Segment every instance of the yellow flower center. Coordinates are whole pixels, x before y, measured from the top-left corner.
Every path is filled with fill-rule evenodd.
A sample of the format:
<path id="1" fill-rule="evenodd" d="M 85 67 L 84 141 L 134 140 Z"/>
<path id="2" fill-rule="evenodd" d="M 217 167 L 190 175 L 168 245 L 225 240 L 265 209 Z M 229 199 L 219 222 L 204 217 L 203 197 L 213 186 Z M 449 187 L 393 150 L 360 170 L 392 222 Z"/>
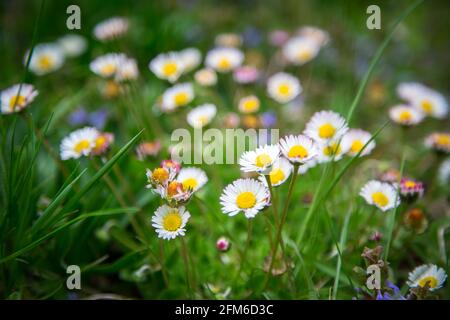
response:
<path id="1" fill-rule="evenodd" d="M 231 68 L 231 64 L 228 58 L 224 57 L 218 61 L 218 69 L 223 70 L 227 70 Z"/>
<path id="2" fill-rule="evenodd" d="M 402 111 L 399 115 L 399 120 L 403 122 L 411 121 L 412 117 L 411 112 L 406 110 Z"/>
<path id="3" fill-rule="evenodd" d="M 272 170 L 269 175 L 270 179 L 270 180 L 272 184 L 273 185 L 277 184 L 284 180 L 285 176 L 284 172 L 279 168 L 275 168 L 277 169 Z"/>
<path id="4" fill-rule="evenodd" d="M 24 96 L 20 95 L 19 96 L 15 95 L 10 98 L 9 106 L 10 104 L 10 110 L 13 111 L 15 107 L 20 107 L 24 106 L 26 102 L 26 98 Z"/>
<path id="5" fill-rule="evenodd" d="M 161 183 L 165 181 L 169 178 L 169 173 L 166 169 L 162 168 L 158 168 L 154 170 L 152 174 L 152 179 Z"/>
<path id="6" fill-rule="evenodd" d="M 374 203 L 381 207 L 383 207 L 387 205 L 389 201 L 385 194 L 384 194 L 381 192 L 376 192 L 372 194 L 372 199 Z"/>
<path id="7" fill-rule="evenodd" d="M 209 118 L 207 116 L 203 115 L 198 117 L 198 122 L 203 126 L 207 124 L 209 120 Z"/>
<path id="8" fill-rule="evenodd" d="M 239 194 L 236 200 L 236 202 L 237 206 L 241 209 L 246 209 L 250 208 L 254 206 L 256 202 L 256 198 L 253 193 L 249 192 L 241 192 L 243 193 Z"/>
<path id="9" fill-rule="evenodd" d="M 108 76 L 112 74 L 116 71 L 116 67 L 115 64 L 111 63 L 107 63 L 100 68 L 100 72 L 104 75 Z"/>
<path id="10" fill-rule="evenodd" d="M 187 190 L 189 189 L 193 190 L 198 185 L 198 181 L 194 178 L 188 178 L 182 182 L 183 188 Z"/>
<path id="11" fill-rule="evenodd" d="M 256 157 L 255 162 L 256 166 L 261 168 L 266 166 L 271 163 L 272 160 L 270 156 L 266 154 L 261 154 Z"/>
<path id="12" fill-rule="evenodd" d="M 438 282 L 436 277 L 432 276 L 426 276 L 419 280 L 419 286 L 422 287 L 423 287 L 428 283 L 429 288 L 434 288 L 436 287 Z"/>
<path id="13" fill-rule="evenodd" d="M 163 219 L 163 228 L 167 231 L 176 231 L 179 229 L 182 224 L 182 219 L 178 212 L 174 210 L 166 215 Z"/>
<path id="14" fill-rule="evenodd" d="M 450 136 L 449 136 L 445 134 L 438 134 L 436 138 L 436 143 L 441 146 L 446 146 L 450 145 Z"/>
<path id="15" fill-rule="evenodd" d="M 416 185 L 417 184 L 413 181 L 407 180 L 409 181 L 407 181 L 404 183 L 405 187 L 410 188 L 414 188 Z"/>
<path id="16" fill-rule="evenodd" d="M 53 59 L 49 56 L 45 55 L 43 55 L 38 59 L 37 63 L 40 69 L 44 70 L 44 71 L 48 70 L 52 67 L 53 63 Z"/>
<path id="17" fill-rule="evenodd" d="M 175 103 L 177 106 L 181 106 L 187 104 L 189 100 L 188 94 L 184 92 L 179 92 L 181 93 L 177 93 L 174 98 L 175 102 Z"/>
<path id="18" fill-rule="evenodd" d="M 294 145 L 296 146 L 291 147 L 288 153 L 288 157 L 293 158 L 304 158 L 308 156 L 308 152 L 305 147 L 298 145 Z"/>
<path id="19" fill-rule="evenodd" d="M 79 153 L 83 153 L 82 152 L 90 147 L 90 144 L 88 140 L 84 139 L 84 140 L 79 141 L 75 146 L 74 148 L 75 152 Z"/>
<path id="20" fill-rule="evenodd" d="M 278 88 L 279 94 L 283 96 L 286 96 L 290 94 L 290 86 L 288 84 L 284 83 L 282 84 L 280 84 Z"/>
<path id="21" fill-rule="evenodd" d="M 319 136 L 322 138 L 329 138 L 333 137 L 336 131 L 335 127 L 331 124 L 329 123 L 327 123 L 319 127 Z"/>
<path id="22" fill-rule="evenodd" d="M 432 112 L 433 108 L 433 105 L 431 101 L 427 100 L 423 100 L 421 103 L 422 110 L 426 113 L 428 114 Z"/>
<path id="23" fill-rule="evenodd" d="M 245 100 L 242 105 L 244 111 L 249 113 L 257 111 L 259 108 L 259 104 L 260 106 L 258 99 L 254 98 L 250 98 L 246 100 Z"/>
<path id="24" fill-rule="evenodd" d="M 311 51 L 307 50 L 303 50 L 299 51 L 297 56 L 300 61 L 306 61 L 311 59 L 312 58 L 312 54 Z"/>
<path id="25" fill-rule="evenodd" d="M 169 77 L 173 75 L 177 72 L 178 68 L 177 64 L 174 62 L 169 62 L 165 64 L 162 69 L 163 74 L 167 77 Z"/>
<path id="26" fill-rule="evenodd" d="M 100 149 L 104 146 L 107 141 L 105 136 L 104 135 L 100 135 L 100 137 L 99 135 L 95 141 L 95 149 Z"/>
<path id="27" fill-rule="evenodd" d="M 339 148 L 337 143 L 333 143 L 328 146 L 326 146 L 323 150 L 324 155 L 328 156 L 337 155 L 341 153 L 341 147 L 339 144 Z"/>
<path id="28" fill-rule="evenodd" d="M 364 144 L 361 140 L 355 140 L 354 142 L 353 140 L 351 147 L 350 146 L 350 151 L 354 153 L 357 153 L 363 148 Z"/>

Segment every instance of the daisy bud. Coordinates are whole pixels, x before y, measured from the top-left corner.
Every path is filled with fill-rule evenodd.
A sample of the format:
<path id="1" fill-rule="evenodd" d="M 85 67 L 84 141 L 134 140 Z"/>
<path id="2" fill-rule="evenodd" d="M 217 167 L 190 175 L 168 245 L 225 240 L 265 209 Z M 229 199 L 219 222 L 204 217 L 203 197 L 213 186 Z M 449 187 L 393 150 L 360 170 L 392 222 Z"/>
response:
<path id="1" fill-rule="evenodd" d="M 228 239 L 224 237 L 222 237 L 218 239 L 216 243 L 216 247 L 219 251 L 224 252 L 228 251 L 230 248 L 230 243 Z"/>

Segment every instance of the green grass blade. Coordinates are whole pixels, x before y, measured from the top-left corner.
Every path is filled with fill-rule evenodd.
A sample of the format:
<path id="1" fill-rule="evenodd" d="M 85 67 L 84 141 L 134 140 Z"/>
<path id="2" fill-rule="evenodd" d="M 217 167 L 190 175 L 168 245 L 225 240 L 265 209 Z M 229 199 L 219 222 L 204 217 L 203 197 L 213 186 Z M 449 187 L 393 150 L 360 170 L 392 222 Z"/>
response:
<path id="1" fill-rule="evenodd" d="M 345 244 L 347 237 L 348 231 L 348 227 L 352 211 L 350 210 L 347 214 L 345 218 L 340 237 L 339 246 L 337 249 L 339 253 L 337 262 L 336 267 L 336 274 L 334 283 L 333 287 L 333 291 L 332 300 L 336 300 L 340 279 L 340 274 L 342 266 L 342 251 L 345 246 Z M 349 277 L 349 282 L 351 282 L 350 278 Z"/>
<path id="2" fill-rule="evenodd" d="M 75 218 L 67 222 L 56 228 L 50 232 L 13 253 L 4 258 L 0 260 L 0 265 L 8 261 L 18 257 L 26 253 L 34 248 L 44 241 L 52 237 L 56 234 L 70 226 L 76 223 L 84 220 L 91 217 L 95 217 L 125 213 L 131 214 L 136 212 L 139 210 L 136 208 L 118 208 L 114 209 L 110 209 L 92 212 L 90 213 L 82 214 Z"/>

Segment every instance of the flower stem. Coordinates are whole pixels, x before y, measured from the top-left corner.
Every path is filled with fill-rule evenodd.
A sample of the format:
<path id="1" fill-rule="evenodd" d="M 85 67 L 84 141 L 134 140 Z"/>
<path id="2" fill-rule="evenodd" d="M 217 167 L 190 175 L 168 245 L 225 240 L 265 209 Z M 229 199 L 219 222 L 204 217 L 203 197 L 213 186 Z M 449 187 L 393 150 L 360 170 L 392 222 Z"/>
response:
<path id="1" fill-rule="evenodd" d="M 275 239 L 274 249 L 271 256 L 270 265 L 265 281 L 264 288 L 266 288 L 272 272 L 276 255 L 278 249 L 278 245 L 281 241 L 282 228 L 285 222 L 289 205 L 296 179 L 298 175 L 298 169 L 299 165 L 294 163 L 294 171 L 291 178 L 288 193 L 282 214 L 280 223 L 277 227 L 277 231 Z"/>
<path id="2" fill-rule="evenodd" d="M 249 247 L 251 242 L 252 233 L 253 223 L 253 219 L 249 219 L 248 221 L 247 230 L 247 238 L 244 251 L 243 252 L 241 259 L 239 268 L 234 280 L 234 284 L 236 282 L 239 277 L 244 266 L 246 260 L 247 252 L 249 251 Z"/>
<path id="3" fill-rule="evenodd" d="M 190 298 L 192 299 L 193 297 L 193 284 L 190 267 L 189 262 L 189 260 L 187 250 L 187 246 L 184 237 L 180 237 L 181 239 L 181 251 L 185 266 L 186 276 L 186 281 L 188 288 L 188 293 Z"/>
<path id="4" fill-rule="evenodd" d="M 159 252 L 161 268 L 163 278 L 166 288 L 169 288 L 169 282 L 165 265 L 164 250 L 163 244 L 163 240 L 161 238 L 159 241 Z"/>

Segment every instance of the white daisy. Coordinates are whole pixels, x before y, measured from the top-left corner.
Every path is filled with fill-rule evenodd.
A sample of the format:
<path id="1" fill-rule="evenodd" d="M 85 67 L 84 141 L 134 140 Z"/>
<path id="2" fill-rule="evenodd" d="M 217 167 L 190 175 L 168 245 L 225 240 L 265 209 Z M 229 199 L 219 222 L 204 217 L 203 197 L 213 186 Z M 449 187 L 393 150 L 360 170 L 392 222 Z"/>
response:
<path id="1" fill-rule="evenodd" d="M 184 66 L 183 73 L 186 73 L 191 71 L 195 69 L 199 66 L 201 62 L 202 56 L 201 51 L 196 48 L 188 48 L 179 52 L 179 56 L 181 59 L 183 66 Z"/>
<path id="2" fill-rule="evenodd" d="M 292 163 L 299 163 L 301 164 L 306 163 L 318 155 L 318 150 L 315 142 L 310 138 L 304 135 L 300 135 L 294 136 L 295 135 L 290 135 L 280 139 L 279 145 L 281 152 L 285 158 L 286 158 Z"/>
<path id="3" fill-rule="evenodd" d="M 445 153 L 450 153 L 450 133 L 446 132 L 434 132 L 425 138 L 425 146 L 430 149 Z"/>
<path id="4" fill-rule="evenodd" d="M 175 85 L 164 92 L 162 99 L 162 109 L 165 111 L 171 111 L 179 107 L 184 106 L 188 104 L 193 100 L 194 96 L 194 91 L 193 87 L 191 83 L 181 83 Z"/>
<path id="5" fill-rule="evenodd" d="M 291 63 L 295 65 L 302 65 L 310 61 L 317 56 L 320 49 L 320 45 L 316 42 L 312 41 L 308 38 L 299 36 L 290 39 L 283 47 L 283 53 L 286 59 Z"/>
<path id="6" fill-rule="evenodd" d="M 298 79 L 292 75 L 282 72 L 280 72 L 273 75 L 268 79 L 267 83 L 267 87 L 268 95 L 276 101 L 280 103 L 287 103 L 291 101 L 296 97 L 302 92 L 302 88 Z"/>
<path id="7" fill-rule="evenodd" d="M 96 146 L 96 141 L 99 134 L 98 130 L 94 128 L 90 127 L 86 127 L 72 132 L 70 135 L 64 138 L 61 143 L 60 150 L 60 155 L 62 160 L 67 160 L 72 158 L 77 159 L 82 156 L 86 156 L 90 154 L 91 150 Z"/>
<path id="8" fill-rule="evenodd" d="M 139 75 L 139 71 L 136 60 L 131 58 L 125 58 L 118 66 L 118 68 L 115 75 L 115 80 L 118 82 L 133 80 L 137 79 Z"/>
<path id="9" fill-rule="evenodd" d="M 312 41 L 316 42 L 318 46 L 324 46 L 329 42 L 330 38 L 328 32 L 325 31 L 319 28 L 312 26 L 305 26 L 300 28 L 297 32 L 298 35 L 307 38 Z"/>
<path id="10" fill-rule="evenodd" d="M 380 209 L 384 212 L 396 207 L 400 204 L 400 200 L 398 196 L 396 188 L 392 184 L 373 180 L 371 180 L 362 187 L 360 194 L 366 201 L 369 205 L 374 205 Z"/>
<path id="11" fill-rule="evenodd" d="M 402 125 L 409 126 L 415 125 L 419 123 L 423 120 L 424 116 L 423 112 L 421 111 L 406 105 L 398 105 L 393 107 L 389 111 L 389 115 L 392 121 Z"/>
<path id="12" fill-rule="evenodd" d="M 190 167 L 186 168 L 182 168 L 179 173 L 177 177 L 177 181 L 182 183 L 184 189 L 187 190 L 189 189 L 195 192 L 196 191 L 205 185 L 208 180 L 206 173 L 201 169 L 194 167 Z"/>
<path id="13" fill-rule="evenodd" d="M 65 59 L 64 54 L 60 46 L 54 43 L 42 43 L 44 44 L 39 44 L 34 47 L 29 66 L 30 71 L 37 75 L 44 75 L 52 72 L 56 70 L 60 69 L 63 64 Z M 27 63 L 29 52 L 25 55 L 24 64 Z"/>
<path id="14" fill-rule="evenodd" d="M 204 104 L 197 107 L 191 110 L 187 115 L 187 122 L 194 128 L 201 128 L 209 124 L 212 120 L 216 114 L 217 110 L 216 106 L 213 104 L 207 103 L 209 104 Z"/>
<path id="15" fill-rule="evenodd" d="M 282 157 L 280 157 L 273 165 L 268 175 L 269 178 L 272 186 L 278 186 L 284 183 L 289 177 L 292 171 L 293 167 L 291 163 L 286 159 Z M 259 180 L 267 186 L 267 182 L 266 177 L 260 175 Z"/>
<path id="16" fill-rule="evenodd" d="M 243 153 L 240 158 L 239 163 L 243 172 L 256 172 L 264 174 L 268 174 L 271 170 L 272 166 L 279 158 L 280 150 L 278 145 L 267 145 L 258 147 L 253 151 L 248 151 Z"/>
<path id="17" fill-rule="evenodd" d="M 79 35 L 75 34 L 68 34 L 58 39 L 58 43 L 63 51 L 66 57 L 77 57 L 84 53 L 86 51 L 87 47 L 87 40 L 83 37 Z"/>
<path id="18" fill-rule="evenodd" d="M 158 78 L 167 80 L 173 83 L 181 76 L 184 71 L 184 67 L 183 60 L 180 54 L 175 52 L 171 52 L 160 54 L 156 57 L 150 61 L 149 68 Z"/>
<path id="19" fill-rule="evenodd" d="M 408 274 L 408 280 L 407 284 L 412 288 L 419 287 L 425 287 L 427 284 L 430 291 L 434 291 L 442 287 L 447 277 L 447 275 L 444 269 L 437 266 L 433 264 L 429 264 L 427 265 L 423 265 L 416 267 L 413 271 Z"/>
<path id="20" fill-rule="evenodd" d="M 124 35 L 128 31 L 129 27 L 129 22 L 127 18 L 121 17 L 113 17 L 99 23 L 95 26 L 93 31 L 95 38 L 101 41 L 107 41 L 118 38 Z"/>
<path id="21" fill-rule="evenodd" d="M 341 115 L 335 112 L 331 111 L 319 111 L 321 112 L 316 112 L 307 124 L 304 133 L 316 141 L 324 143 L 331 140 L 338 140 L 347 132 L 348 128 L 346 121 Z"/>
<path id="22" fill-rule="evenodd" d="M 208 52 L 205 61 L 206 66 L 214 69 L 220 72 L 228 72 L 233 70 L 238 67 L 243 63 L 244 59 L 244 54 L 239 50 L 235 48 L 227 48 L 224 47 L 220 48 L 215 48 Z"/>
<path id="23" fill-rule="evenodd" d="M 248 114 L 253 113 L 258 111 L 260 107 L 260 100 L 255 95 L 252 95 L 241 98 L 239 102 L 238 108 L 241 113 Z"/>
<path id="24" fill-rule="evenodd" d="M 194 74 L 194 78 L 197 83 L 202 86 L 212 86 L 216 84 L 217 82 L 217 75 L 216 73 L 213 69 L 209 68 L 205 68 L 200 70 L 199 70 Z"/>
<path id="25" fill-rule="evenodd" d="M 419 111 L 424 113 L 424 114 L 435 118 L 442 119 L 446 117 L 448 113 L 448 104 L 444 96 L 438 92 L 428 87 L 419 83 L 403 83 L 398 86 L 397 91 L 399 96 L 407 101 L 415 108 Z"/>
<path id="26" fill-rule="evenodd" d="M 370 133 L 360 129 L 350 129 L 343 137 L 341 143 L 344 150 L 348 150 L 347 154 L 351 156 L 355 156 L 361 151 L 364 146 L 372 137 Z M 360 156 L 364 156 L 369 155 L 376 145 L 373 139 L 365 148 L 361 153 Z"/>
<path id="27" fill-rule="evenodd" d="M 91 61 L 90 66 L 90 70 L 96 74 L 104 78 L 109 78 L 114 76 L 118 71 L 121 65 L 125 63 L 127 59 L 126 55 L 119 53 L 110 53 L 98 57 Z"/>
<path id="28" fill-rule="evenodd" d="M 318 155 L 317 159 L 318 163 L 324 163 L 332 161 L 339 161 L 343 156 L 345 154 L 349 151 L 350 145 L 345 145 L 337 140 L 328 140 L 330 141 L 318 143 Z"/>
<path id="29" fill-rule="evenodd" d="M 270 202 L 270 194 L 268 188 L 266 187 L 258 181 L 253 179 L 239 179 L 226 186 L 220 198 L 223 213 L 233 216 L 237 215 L 242 210 L 247 218 L 252 218 Z"/>
<path id="30" fill-rule="evenodd" d="M 1 113 L 8 114 L 21 111 L 29 105 L 35 98 L 38 94 L 33 85 L 27 84 L 16 84 L 0 92 L 1 100 Z"/>
<path id="31" fill-rule="evenodd" d="M 303 164 L 298 167 L 298 174 L 302 175 L 304 174 L 310 169 L 314 167 L 318 164 L 317 157 L 316 157 Z"/>
<path id="32" fill-rule="evenodd" d="M 158 235 L 158 237 L 166 240 L 170 240 L 175 238 L 179 236 L 184 236 L 186 231 L 185 227 L 190 217 L 190 213 L 182 206 L 177 208 L 173 208 L 166 205 L 161 205 L 156 211 L 152 219 L 152 225 Z"/>

